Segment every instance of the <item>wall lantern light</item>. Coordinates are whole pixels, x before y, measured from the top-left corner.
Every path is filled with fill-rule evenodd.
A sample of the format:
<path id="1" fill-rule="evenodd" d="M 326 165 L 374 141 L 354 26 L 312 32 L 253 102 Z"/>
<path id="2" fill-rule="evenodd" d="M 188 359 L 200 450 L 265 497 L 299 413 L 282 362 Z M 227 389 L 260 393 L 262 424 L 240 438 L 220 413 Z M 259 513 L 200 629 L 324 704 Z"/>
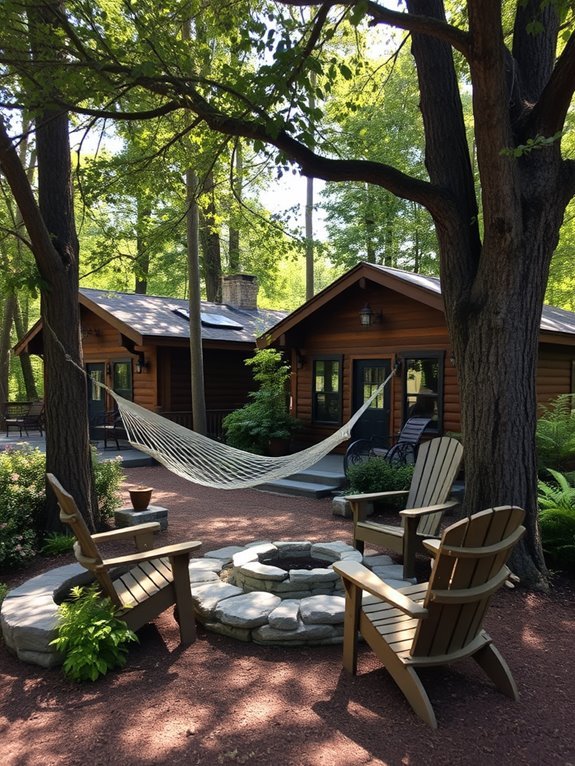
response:
<path id="1" fill-rule="evenodd" d="M 137 360 L 135 366 L 135 370 L 137 374 L 140 374 L 148 369 L 149 363 L 145 361 L 145 356 L 143 352 L 140 352 Z"/>
<path id="2" fill-rule="evenodd" d="M 360 318 L 360 324 L 364 327 L 369 327 L 374 324 L 382 322 L 382 312 L 374 312 L 371 307 L 367 302 L 364 307 L 360 310 L 359 314 Z"/>

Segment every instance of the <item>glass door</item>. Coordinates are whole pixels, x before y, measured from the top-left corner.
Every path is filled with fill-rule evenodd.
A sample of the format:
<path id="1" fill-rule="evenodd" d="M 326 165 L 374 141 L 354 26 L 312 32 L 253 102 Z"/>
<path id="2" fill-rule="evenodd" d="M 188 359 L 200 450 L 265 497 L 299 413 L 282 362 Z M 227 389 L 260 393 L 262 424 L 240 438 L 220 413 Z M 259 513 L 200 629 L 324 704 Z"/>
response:
<path id="1" fill-rule="evenodd" d="M 354 363 L 353 386 L 353 412 L 357 411 L 385 380 L 391 372 L 391 365 L 390 360 L 359 360 Z M 376 436 L 385 438 L 389 436 L 390 408 L 390 393 L 391 381 L 372 403 L 353 428 L 352 439 L 369 438 Z"/>

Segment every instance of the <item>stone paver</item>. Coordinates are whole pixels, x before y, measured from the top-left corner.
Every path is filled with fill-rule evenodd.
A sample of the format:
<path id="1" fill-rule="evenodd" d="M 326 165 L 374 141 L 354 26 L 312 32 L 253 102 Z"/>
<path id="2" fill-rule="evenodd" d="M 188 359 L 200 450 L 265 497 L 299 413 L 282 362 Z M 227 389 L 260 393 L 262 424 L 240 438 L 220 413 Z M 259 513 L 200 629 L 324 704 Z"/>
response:
<path id="1" fill-rule="evenodd" d="M 197 611 L 204 617 L 213 617 L 217 606 L 219 602 L 225 599 L 240 595 L 244 592 L 242 589 L 236 586 L 224 583 L 219 581 L 195 587 L 192 592 L 192 600 Z"/>
<path id="2" fill-rule="evenodd" d="M 245 628 L 255 628 L 267 623 L 269 614 L 280 605 L 282 599 L 270 593 L 260 592 L 254 592 L 227 599 L 219 603 L 215 611 L 215 617 L 225 624 Z"/>
<path id="3" fill-rule="evenodd" d="M 302 621 L 306 624 L 331 624 L 343 622 L 345 611 L 345 598 L 341 596 L 331 595 L 317 595 L 300 600 L 300 613 Z"/>
<path id="4" fill-rule="evenodd" d="M 271 628 L 282 630 L 296 630 L 298 625 L 299 606 L 300 602 L 299 599 L 284 599 L 279 606 L 271 612 L 268 618 L 268 622 Z"/>

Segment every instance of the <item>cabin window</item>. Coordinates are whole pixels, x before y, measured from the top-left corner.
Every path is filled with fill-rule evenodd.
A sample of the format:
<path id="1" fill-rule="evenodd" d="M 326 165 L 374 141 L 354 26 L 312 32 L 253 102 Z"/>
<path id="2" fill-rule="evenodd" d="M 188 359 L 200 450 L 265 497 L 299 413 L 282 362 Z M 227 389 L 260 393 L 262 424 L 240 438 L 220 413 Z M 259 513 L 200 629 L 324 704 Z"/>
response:
<path id="1" fill-rule="evenodd" d="M 404 421 L 411 417 L 431 417 L 431 422 L 427 428 L 442 432 L 443 422 L 443 380 L 444 358 L 443 353 L 414 353 L 413 355 L 407 356 L 403 359 L 404 401 Z"/>
<path id="2" fill-rule="evenodd" d="M 342 362 L 341 357 L 323 357 L 314 359 L 313 366 L 313 420 L 317 422 L 332 423 L 341 423 L 341 378 Z"/>
<path id="3" fill-rule="evenodd" d="M 114 392 L 126 399 L 130 400 L 133 398 L 132 391 L 132 366 L 131 361 L 114 361 L 112 364 L 112 387 Z"/>

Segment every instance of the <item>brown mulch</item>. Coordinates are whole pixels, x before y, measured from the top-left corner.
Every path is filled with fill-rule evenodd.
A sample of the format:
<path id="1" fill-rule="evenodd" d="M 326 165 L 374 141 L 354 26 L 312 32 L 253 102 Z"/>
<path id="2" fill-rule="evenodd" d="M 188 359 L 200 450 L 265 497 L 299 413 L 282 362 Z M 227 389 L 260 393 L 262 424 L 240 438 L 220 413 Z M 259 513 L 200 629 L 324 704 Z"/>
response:
<path id="1" fill-rule="evenodd" d="M 273 764 L 277 766 L 352 766 L 446 764 L 575 766 L 575 635 L 574 582 L 556 581 L 550 595 L 513 591 L 499 593 L 485 624 L 512 669 L 522 697 L 516 704 L 498 693 L 470 659 L 450 669 L 430 669 L 421 675 L 438 717 L 439 729 L 433 732 L 415 716 L 384 669 L 364 645 L 360 650 L 359 675 L 352 679 L 341 668 L 341 647 L 296 648 L 258 647 L 199 630 L 198 642 L 184 650 L 179 647 L 177 627 L 169 611 L 140 632 L 140 644 L 131 650 L 127 667 L 92 684 L 73 685 L 58 671 L 20 663 L 0 645 L 0 765 L 5 766 L 73 766 L 183 764 Z M 204 553 L 215 547 L 264 539 L 351 540 L 351 522 L 332 515 L 330 501 L 317 501 L 266 494 L 252 490 L 225 492 L 191 485 L 159 467 L 127 470 L 128 483 L 154 486 L 153 502 L 169 507 L 169 528 L 162 536 L 162 543 L 201 538 Z M 14 585 L 45 569 L 68 561 L 38 560 L 30 570 L 0 580 Z"/>

